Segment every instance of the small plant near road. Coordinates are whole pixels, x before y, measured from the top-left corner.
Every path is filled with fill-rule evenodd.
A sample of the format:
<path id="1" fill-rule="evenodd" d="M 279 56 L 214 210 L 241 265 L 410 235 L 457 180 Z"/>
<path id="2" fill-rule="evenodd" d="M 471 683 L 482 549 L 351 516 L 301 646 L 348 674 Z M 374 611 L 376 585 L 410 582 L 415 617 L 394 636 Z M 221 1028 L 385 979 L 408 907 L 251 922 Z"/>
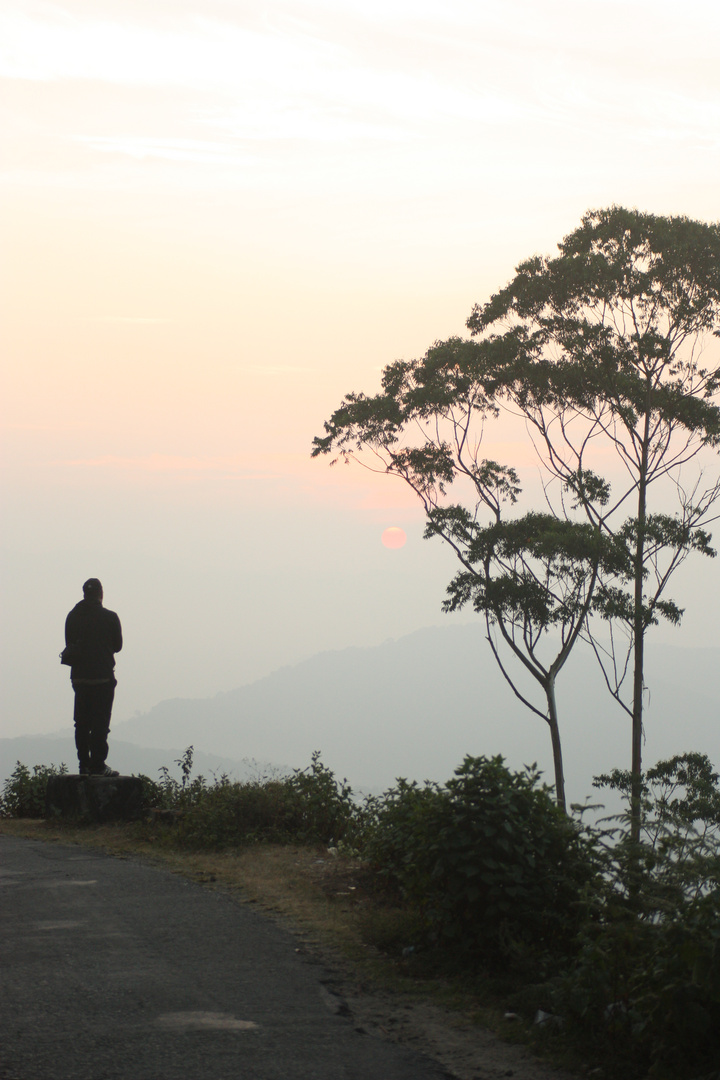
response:
<path id="1" fill-rule="evenodd" d="M 144 775 L 140 777 L 143 782 L 145 806 L 153 809 L 184 810 L 199 802 L 209 788 L 202 774 L 191 780 L 194 747 L 189 745 L 179 759 L 175 759 L 174 764 L 178 766 L 181 772 L 181 779 L 179 780 L 172 776 L 166 765 L 159 768 L 160 779 L 155 781 Z M 215 784 L 223 784 L 228 779 L 224 776 Z"/>
<path id="2" fill-rule="evenodd" d="M 29 818 L 36 818 L 45 816 L 45 802 L 48 779 L 52 776 L 65 774 L 69 771 L 63 763 L 59 767 L 53 766 L 36 765 L 31 769 L 18 761 L 11 775 L 5 782 L 0 799 L 0 817 Z"/>
<path id="3" fill-rule="evenodd" d="M 288 788 L 295 800 L 300 820 L 299 825 L 300 836 L 312 841 L 317 840 L 321 842 L 340 841 L 352 834 L 358 821 L 358 806 L 347 780 L 338 781 L 333 772 L 322 763 L 319 750 L 312 754 L 311 766 L 304 770 L 295 770 L 287 782 Z"/>

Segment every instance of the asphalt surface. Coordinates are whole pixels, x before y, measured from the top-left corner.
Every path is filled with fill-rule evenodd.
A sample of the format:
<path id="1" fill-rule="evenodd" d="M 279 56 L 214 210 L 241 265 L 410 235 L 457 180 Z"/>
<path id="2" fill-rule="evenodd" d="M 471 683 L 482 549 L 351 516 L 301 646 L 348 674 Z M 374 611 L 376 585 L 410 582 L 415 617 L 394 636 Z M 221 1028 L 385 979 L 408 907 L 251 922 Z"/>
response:
<path id="1" fill-rule="evenodd" d="M 446 1074 L 431 1060 L 357 1030 L 342 1001 L 329 990 L 330 974 L 303 951 L 297 938 L 251 908 L 168 872 L 131 859 L 120 859 L 74 847 L 0 836 L 0 994 L 0 1077 L 4 1080 L 438 1080 Z"/>

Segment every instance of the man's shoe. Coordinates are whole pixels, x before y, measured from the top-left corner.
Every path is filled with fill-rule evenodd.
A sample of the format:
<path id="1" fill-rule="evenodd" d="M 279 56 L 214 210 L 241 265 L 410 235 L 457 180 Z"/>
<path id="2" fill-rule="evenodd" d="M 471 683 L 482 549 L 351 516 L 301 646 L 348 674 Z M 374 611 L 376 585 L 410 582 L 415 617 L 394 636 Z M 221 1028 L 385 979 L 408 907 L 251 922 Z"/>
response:
<path id="1" fill-rule="evenodd" d="M 113 770 L 108 766 L 104 766 L 102 769 L 92 772 L 92 775 L 104 777 L 115 777 L 119 776 L 119 771 Z"/>

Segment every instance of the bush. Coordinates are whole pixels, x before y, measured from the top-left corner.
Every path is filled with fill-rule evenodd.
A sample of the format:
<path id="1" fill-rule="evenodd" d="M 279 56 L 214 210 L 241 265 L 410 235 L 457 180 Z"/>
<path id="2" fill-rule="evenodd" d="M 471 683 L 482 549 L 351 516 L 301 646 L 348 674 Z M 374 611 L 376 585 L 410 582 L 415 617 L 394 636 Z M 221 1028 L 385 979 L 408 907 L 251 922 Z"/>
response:
<path id="1" fill-rule="evenodd" d="M 144 776 L 146 803 L 149 807 L 181 810 L 183 814 L 176 831 L 178 841 L 193 847 L 216 848 L 241 845 L 262 840 L 272 842 L 328 843 L 346 837 L 353 827 L 358 810 L 346 781 L 339 783 L 332 772 L 321 762 L 319 752 L 313 753 L 311 765 L 305 770 L 295 770 L 292 775 L 239 783 L 231 781 L 224 775 L 209 786 L 202 775 L 191 781 L 192 747 L 175 763 L 181 767 L 182 781 L 171 778 L 167 769 L 162 769 L 160 782 L 153 782 Z"/>
<path id="2" fill-rule="evenodd" d="M 48 779 L 52 776 L 65 774 L 69 771 L 63 763 L 59 767 L 38 765 L 33 767 L 32 772 L 24 765 L 18 761 L 12 775 L 5 780 L 0 802 L 0 817 L 39 818 L 45 816 L 45 802 Z"/>
<path id="3" fill-rule="evenodd" d="M 649 1069 L 658 1077 L 694 1077 L 717 1066 L 720 1024 L 720 780 L 705 755 L 687 753 L 659 763 L 643 777 L 643 825 L 640 843 L 630 841 L 630 774 L 618 771 L 596 779 L 596 785 L 619 790 L 627 802 L 628 812 L 610 820 L 611 827 L 597 844 L 603 859 L 603 873 L 593 902 L 592 915 L 581 930 L 577 960 L 557 985 L 554 1008 L 565 1016 L 572 1030 L 622 1077 L 644 1077 Z"/>
<path id="4" fill-rule="evenodd" d="M 359 821 L 360 812 L 346 779 L 341 782 L 337 781 L 332 771 L 321 762 L 319 750 L 312 753 L 311 765 L 306 770 L 295 770 L 287 782 L 288 790 L 294 803 L 296 822 L 295 826 L 297 838 L 325 843 L 350 839 Z"/>
<path id="5" fill-rule="evenodd" d="M 159 768 L 160 778 L 157 782 L 144 775 L 139 777 L 143 783 L 143 792 L 144 804 L 146 808 L 183 810 L 197 803 L 208 789 L 206 779 L 201 774 L 191 781 L 194 748 L 190 745 L 180 758 L 173 762 L 181 769 L 181 781 L 172 777 L 166 765 Z M 222 784 L 228 782 L 224 774 L 216 784 Z"/>
<path id="6" fill-rule="evenodd" d="M 457 960 L 474 964 L 480 955 L 486 962 L 497 964 L 532 953 L 536 959 L 556 957 L 566 951 L 581 923 L 583 889 L 594 874 L 592 858 L 579 827 L 558 809 L 535 766 L 514 774 L 504 766 L 502 758 L 468 757 L 444 788 L 427 782 L 423 787 L 405 781 L 368 806 L 370 818 L 365 835 L 365 852 L 379 871 L 395 883 L 405 898 L 422 910 L 430 940 L 441 947 L 452 947 Z"/>
<path id="7" fill-rule="evenodd" d="M 215 784 L 204 792 L 203 797 L 185 812 L 177 828 L 177 837 L 180 842 L 192 847 L 217 848 L 237 846 L 262 840 L 280 842 L 290 840 L 292 833 L 292 809 L 288 804 L 286 782 L 281 780 L 269 780 L 264 782 L 233 783 L 229 782 Z"/>

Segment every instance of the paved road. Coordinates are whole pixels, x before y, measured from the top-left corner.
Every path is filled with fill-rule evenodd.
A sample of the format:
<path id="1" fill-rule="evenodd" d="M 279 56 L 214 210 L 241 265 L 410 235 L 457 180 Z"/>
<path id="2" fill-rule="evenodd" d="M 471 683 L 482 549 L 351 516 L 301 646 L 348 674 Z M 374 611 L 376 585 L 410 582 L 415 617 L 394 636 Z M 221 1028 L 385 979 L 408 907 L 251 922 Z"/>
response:
<path id="1" fill-rule="evenodd" d="M 439 1080 L 444 1074 L 437 1065 L 398 1046 L 358 1032 L 339 1001 L 326 989 L 327 971 L 298 952 L 293 936 L 250 908 L 161 869 L 73 847 L 0 837 L 1 968 L 0 1075 L 4 1080 Z"/>

